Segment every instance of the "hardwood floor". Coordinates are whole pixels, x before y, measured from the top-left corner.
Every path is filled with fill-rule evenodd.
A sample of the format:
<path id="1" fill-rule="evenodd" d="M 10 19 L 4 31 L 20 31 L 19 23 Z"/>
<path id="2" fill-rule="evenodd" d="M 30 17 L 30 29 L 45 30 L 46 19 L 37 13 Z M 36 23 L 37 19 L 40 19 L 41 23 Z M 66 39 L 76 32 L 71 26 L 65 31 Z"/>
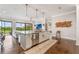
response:
<path id="1" fill-rule="evenodd" d="M 79 46 L 76 46 L 75 44 L 76 42 L 72 40 L 62 39 L 61 39 L 60 43 L 56 43 L 55 45 L 50 48 L 49 49 L 45 54 L 79 54 Z M 24 51 L 20 46 L 16 40 L 11 36 L 6 36 L 6 38 L 4 42 L 4 46 L 1 46 L 0 50 L 0 54 L 23 54 L 23 50 Z"/>
<path id="2" fill-rule="evenodd" d="M 23 50 L 19 45 L 17 41 L 10 35 L 6 36 L 4 41 L 4 45 L 2 46 L 1 46 L 0 50 L 1 48 L 0 53 L 3 54 L 18 54 L 22 52 Z"/>
<path id="3" fill-rule="evenodd" d="M 58 43 L 51 47 L 46 53 L 47 54 L 75 54 L 79 53 L 79 47 L 75 45 L 76 42 L 72 40 L 62 39 L 61 40 L 59 44 Z"/>
<path id="4" fill-rule="evenodd" d="M 76 46 L 75 49 L 76 50 L 75 54 L 79 54 L 79 46 Z"/>

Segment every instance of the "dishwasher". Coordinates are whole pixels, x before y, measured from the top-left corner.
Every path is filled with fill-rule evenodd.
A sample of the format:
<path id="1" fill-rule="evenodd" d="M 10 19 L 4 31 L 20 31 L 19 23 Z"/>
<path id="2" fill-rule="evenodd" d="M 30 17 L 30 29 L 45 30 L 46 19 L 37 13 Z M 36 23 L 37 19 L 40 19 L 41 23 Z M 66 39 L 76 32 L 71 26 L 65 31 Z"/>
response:
<path id="1" fill-rule="evenodd" d="M 34 46 L 38 44 L 39 44 L 39 33 L 32 33 L 32 46 Z"/>

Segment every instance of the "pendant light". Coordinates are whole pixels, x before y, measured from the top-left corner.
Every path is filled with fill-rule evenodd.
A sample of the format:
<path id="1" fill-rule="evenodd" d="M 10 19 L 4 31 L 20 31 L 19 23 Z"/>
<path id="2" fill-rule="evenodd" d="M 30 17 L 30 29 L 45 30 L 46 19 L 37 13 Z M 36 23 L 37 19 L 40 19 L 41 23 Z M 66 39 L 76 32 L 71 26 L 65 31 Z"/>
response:
<path id="1" fill-rule="evenodd" d="M 42 12 L 43 19 L 45 20 L 45 24 L 42 25 L 45 27 L 45 31 L 47 31 L 48 27 L 47 26 L 47 19 L 45 19 L 45 12 Z"/>
<path id="2" fill-rule="evenodd" d="M 44 12 L 42 12 L 42 17 L 45 22 L 44 17 Z M 44 27 L 44 24 L 43 25 Z"/>
<path id="3" fill-rule="evenodd" d="M 42 13 L 43 19 L 45 15 L 45 14 L 43 11 Z"/>
<path id="4" fill-rule="evenodd" d="M 28 8 L 28 4 L 24 4 L 26 5 L 26 16 L 29 16 L 27 14 Z"/>
<path id="5" fill-rule="evenodd" d="M 27 19 L 28 15 L 27 14 L 28 4 L 25 4 L 26 8 L 26 16 L 25 16 Z M 26 22 L 25 24 L 25 35 L 26 33 Z"/>
<path id="6" fill-rule="evenodd" d="M 36 19 L 38 16 L 38 9 L 36 9 Z"/>

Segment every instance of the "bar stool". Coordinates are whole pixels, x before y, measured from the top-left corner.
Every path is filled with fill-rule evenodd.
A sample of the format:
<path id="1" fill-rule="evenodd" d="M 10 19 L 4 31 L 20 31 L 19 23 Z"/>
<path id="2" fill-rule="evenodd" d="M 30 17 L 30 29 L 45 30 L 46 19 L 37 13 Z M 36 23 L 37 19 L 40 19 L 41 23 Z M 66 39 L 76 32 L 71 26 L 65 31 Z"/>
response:
<path id="1" fill-rule="evenodd" d="M 56 41 L 57 39 L 59 44 L 61 40 L 61 33 L 62 32 L 58 31 L 56 33 Z"/>

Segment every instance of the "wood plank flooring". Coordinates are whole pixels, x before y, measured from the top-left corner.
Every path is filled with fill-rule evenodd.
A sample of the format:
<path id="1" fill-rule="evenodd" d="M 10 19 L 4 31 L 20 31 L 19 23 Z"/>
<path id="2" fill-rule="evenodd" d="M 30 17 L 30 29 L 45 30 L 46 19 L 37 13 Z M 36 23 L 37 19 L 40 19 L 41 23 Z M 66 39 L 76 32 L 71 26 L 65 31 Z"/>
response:
<path id="1" fill-rule="evenodd" d="M 19 46 L 19 45 L 17 41 L 10 35 L 9 35 L 5 37 L 4 44 L 5 45 L 1 46 L 0 51 L 1 54 L 18 54 L 22 51 L 24 50 Z"/>
<path id="2" fill-rule="evenodd" d="M 72 40 L 62 39 L 61 40 L 59 44 L 56 44 L 49 49 L 46 53 L 47 54 L 74 54 L 79 53 L 79 46 L 78 48 L 75 44 L 76 42 Z"/>
<path id="3" fill-rule="evenodd" d="M 76 46 L 75 44 L 76 42 L 72 40 L 62 39 L 61 40 L 59 44 L 57 43 L 48 50 L 45 54 L 79 54 L 79 46 Z M 10 36 L 6 36 L 6 38 L 4 42 L 4 46 L 1 47 L 3 48 L 0 48 L 0 54 L 24 54 L 22 52 L 24 51 L 20 46 L 16 40 L 11 36 L 9 35 Z"/>

